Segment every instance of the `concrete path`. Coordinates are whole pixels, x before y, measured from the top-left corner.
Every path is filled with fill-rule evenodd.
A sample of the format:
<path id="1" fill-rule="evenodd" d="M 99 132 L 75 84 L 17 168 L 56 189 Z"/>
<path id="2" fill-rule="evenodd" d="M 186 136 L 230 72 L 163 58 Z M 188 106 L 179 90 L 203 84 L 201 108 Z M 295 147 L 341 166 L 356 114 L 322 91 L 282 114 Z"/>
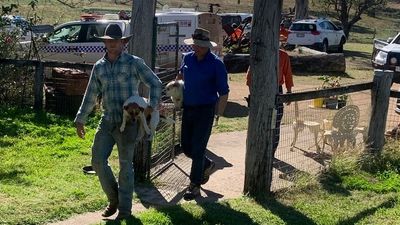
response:
<path id="1" fill-rule="evenodd" d="M 215 170 L 211 176 L 209 182 L 202 186 L 201 196 L 194 200 L 197 202 L 215 202 L 220 200 L 241 197 L 244 183 L 246 141 L 247 131 L 213 134 L 210 138 L 207 155 L 216 162 Z M 136 186 L 135 190 L 137 197 L 133 207 L 133 214 L 145 210 L 151 206 L 162 206 L 179 204 L 185 202 L 182 197 L 189 182 L 188 176 L 190 169 L 191 161 L 181 153 L 176 158 L 171 166 L 164 172 L 158 176 L 155 180 L 156 187 L 152 186 Z M 290 174 L 297 170 L 312 174 L 318 173 L 323 166 L 324 162 L 314 157 L 311 152 L 297 151 L 290 151 L 289 147 L 283 146 L 277 150 L 274 166 L 272 191 L 290 185 Z M 50 224 L 53 225 L 86 225 L 98 223 L 105 219 L 101 217 L 101 211 L 98 211 L 74 216 L 67 220 Z M 283 127 L 282 132 L 289 132 L 290 127 Z M 114 219 L 113 216 L 107 219 Z"/>
<path id="2" fill-rule="evenodd" d="M 241 132 L 236 132 L 217 134 L 211 136 L 208 147 L 210 151 L 207 153 L 216 163 L 215 171 L 210 178 L 209 182 L 202 187 L 201 196 L 194 201 L 201 202 L 212 202 L 224 199 L 240 197 L 242 195 L 244 172 L 245 141 L 247 133 L 246 130 Z M 163 173 L 156 178 L 157 187 L 141 186 L 135 188 L 139 201 L 134 201 L 133 214 L 142 211 L 151 206 L 179 204 L 185 202 L 182 197 L 189 182 L 188 174 L 190 170 L 190 165 L 191 161 L 182 154 L 180 154 L 169 168 Z M 101 215 L 102 211 L 97 211 L 74 216 L 67 220 L 49 224 L 50 225 L 87 225 L 99 223 L 104 220 Z M 115 216 L 109 218 L 111 221 Z"/>

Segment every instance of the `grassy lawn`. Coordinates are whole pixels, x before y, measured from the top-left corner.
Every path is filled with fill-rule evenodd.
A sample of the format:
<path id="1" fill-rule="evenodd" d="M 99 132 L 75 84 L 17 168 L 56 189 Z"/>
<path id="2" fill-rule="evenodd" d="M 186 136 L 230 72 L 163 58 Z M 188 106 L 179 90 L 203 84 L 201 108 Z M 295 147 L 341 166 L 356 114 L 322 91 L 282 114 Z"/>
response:
<path id="1" fill-rule="evenodd" d="M 387 144 L 385 152 L 380 158 L 359 158 L 355 152 L 334 158 L 328 171 L 318 178 L 303 177 L 299 176 L 294 180 L 295 185 L 290 189 L 279 192 L 258 202 L 245 197 L 215 203 L 199 204 L 190 203 L 164 208 L 153 208 L 140 213 L 121 224 L 189 224 L 229 224 L 239 225 L 260 224 L 398 224 L 400 209 L 398 202 L 398 193 L 400 189 L 400 177 L 397 172 L 400 165 L 400 155 L 397 149 L 398 143 Z M 106 200 L 100 188 L 96 177 L 83 175 L 80 169 L 90 161 L 90 144 L 95 130 L 96 118 L 89 123 L 87 137 L 84 141 L 77 138 L 70 119 L 43 113 L 36 114 L 28 110 L 11 110 L 3 107 L 0 111 L 0 142 L 1 146 L 0 163 L 0 224 L 42 224 L 50 221 L 66 219 L 72 215 L 101 209 L 106 204 Z M 116 167 L 116 156 L 112 155 L 111 160 L 112 166 Z M 107 224 L 120 224 L 108 220 Z"/>
<path id="2" fill-rule="evenodd" d="M 94 132 L 93 126 L 88 129 L 87 139 L 83 140 L 76 139 L 76 133 L 71 120 L 48 114 L 35 114 L 29 111 L 11 110 L 2 108 L 0 115 L 0 146 L 0 224 L 37 224 L 46 221 L 64 219 L 73 214 L 96 210 L 104 206 L 106 202 L 96 176 L 85 176 L 80 169 L 86 164 L 90 163 L 90 147 Z M 112 161 L 115 165 L 116 156 L 112 156 Z"/>

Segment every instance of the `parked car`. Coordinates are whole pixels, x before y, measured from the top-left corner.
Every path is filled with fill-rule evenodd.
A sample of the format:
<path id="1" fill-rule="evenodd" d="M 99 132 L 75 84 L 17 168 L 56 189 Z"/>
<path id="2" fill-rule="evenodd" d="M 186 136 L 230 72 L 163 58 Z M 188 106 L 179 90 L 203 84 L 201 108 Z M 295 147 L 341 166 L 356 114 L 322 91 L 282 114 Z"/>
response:
<path id="1" fill-rule="evenodd" d="M 336 26 L 333 22 L 328 19 L 322 18 L 316 19 L 306 19 L 293 22 L 289 29 L 289 33 L 287 43 L 290 47 L 291 46 L 299 45 L 308 47 L 325 52 L 332 50 L 336 50 L 338 52 L 343 52 L 343 47 L 346 42 L 346 37 L 341 27 Z"/>
<path id="2" fill-rule="evenodd" d="M 400 72 L 400 31 L 394 38 L 390 38 L 386 41 L 375 39 L 374 42 L 372 57 L 372 64 L 374 68 L 381 69 L 393 70 L 396 74 Z"/>

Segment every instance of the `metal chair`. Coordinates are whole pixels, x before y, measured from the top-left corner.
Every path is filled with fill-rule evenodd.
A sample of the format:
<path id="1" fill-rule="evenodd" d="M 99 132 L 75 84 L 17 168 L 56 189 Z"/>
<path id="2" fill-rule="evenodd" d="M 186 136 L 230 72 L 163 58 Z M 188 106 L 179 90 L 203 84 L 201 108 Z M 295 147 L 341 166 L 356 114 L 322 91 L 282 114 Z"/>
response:
<path id="1" fill-rule="evenodd" d="M 318 154 L 321 150 L 321 149 L 318 143 L 318 135 L 321 129 L 320 127 L 320 123 L 313 121 L 309 121 L 300 119 L 299 116 L 299 111 L 298 102 L 294 102 L 295 112 L 295 121 L 293 122 L 294 138 L 291 144 L 291 146 L 290 150 L 294 150 L 292 149 L 294 148 L 298 138 L 298 134 L 306 128 L 313 134 L 314 141 Z"/>
<path id="2" fill-rule="evenodd" d="M 332 151 L 336 151 L 338 147 L 344 147 L 344 144 L 351 145 L 351 147 L 355 147 L 357 133 L 361 132 L 359 131 L 357 126 L 359 122 L 359 115 L 360 115 L 358 106 L 354 105 L 347 105 L 339 110 L 334 116 L 332 121 L 324 120 L 323 133 L 323 143 L 322 150 L 324 150 L 326 144 L 330 144 L 332 148 Z"/>

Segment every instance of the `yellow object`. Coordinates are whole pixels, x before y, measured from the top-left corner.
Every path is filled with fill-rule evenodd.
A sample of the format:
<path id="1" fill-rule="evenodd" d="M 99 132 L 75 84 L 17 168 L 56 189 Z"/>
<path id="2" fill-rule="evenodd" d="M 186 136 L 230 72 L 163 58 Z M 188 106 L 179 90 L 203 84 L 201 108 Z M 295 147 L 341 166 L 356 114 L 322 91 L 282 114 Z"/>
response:
<path id="1" fill-rule="evenodd" d="M 323 98 L 315 98 L 317 99 L 313 99 L 313 106 L 316 108 L 322 108 L 323 104 Z"/>

